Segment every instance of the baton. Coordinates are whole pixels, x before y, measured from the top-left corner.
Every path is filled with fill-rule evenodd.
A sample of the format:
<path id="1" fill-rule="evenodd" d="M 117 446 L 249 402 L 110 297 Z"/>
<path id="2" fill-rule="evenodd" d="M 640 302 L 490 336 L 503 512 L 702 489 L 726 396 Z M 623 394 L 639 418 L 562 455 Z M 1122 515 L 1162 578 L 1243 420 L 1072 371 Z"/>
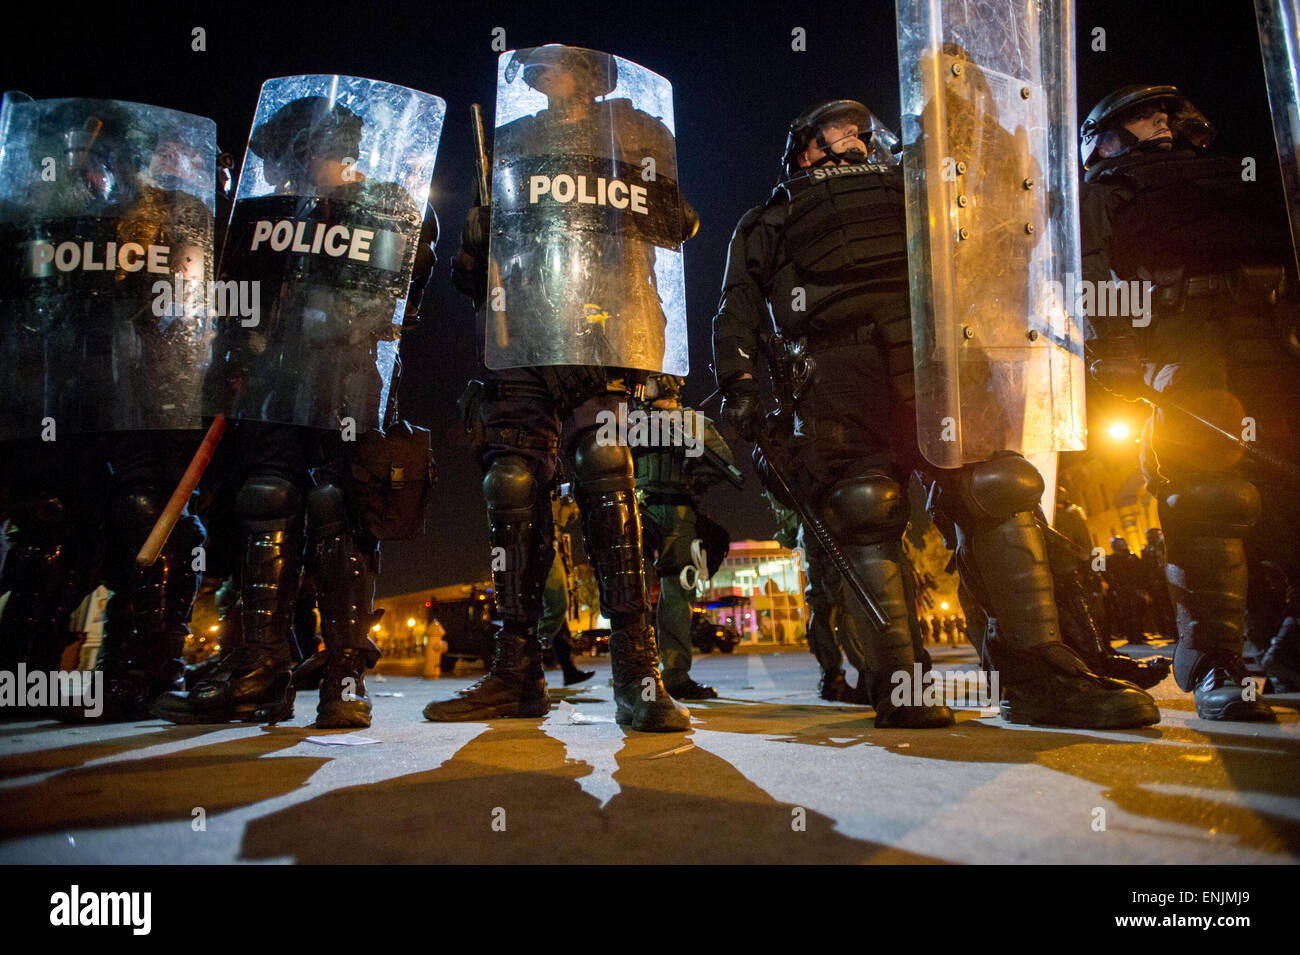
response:
<path id="1" fill-rule="evenodd" d="M 181 480 L 136 557 L 137 564 L 142 567 L 148 567 L 154 564 L 180 518 L 190 497 L 208 466 L 225 429 L 226 419 L 225 414 L 218 414 L 214 419 L 207 433 L 191 461 Z"/>
<path id="2" fill-rule="evenodd" d="M 767 464 L 770 473 L 788 499 L 795 504 L 795 510 L 801 520 L 812 532 L 817 541 L 831 559 L 878 629 L 885 632 L 891 625 L 891 621 L 868 591 L 854 568 L 820 520 L 815 517 L 801 499 L 792 492 L 789 484 L 769 453 L 763 435 L 756 435 L 755 441 Z"/>
<path id="3" fill-rule="evenodd" d="M 471 105 L 472 117 L 472 129 L 476 154 L 476 169 L 481 205 L 490 205 L 490 181 L 488 171 L 488 163 L 484 129 L 481 106 L 476 103 Z"/>
<path id="4" fill-rule="evenodd" d="M 1228 441 L 1242 451 L 1245 456 L 1276 475 L 1293 483 L 1300 484 L 1300 470 L 1293 465 L 1275 456 L 1256 447 L 1251 443 L 1223 429 L 1179 404 L 1170 400 L 1144 384 L 1139 394 L 1140 399 L 1156 408 L 1177 413 L 1197 423 Z"/>

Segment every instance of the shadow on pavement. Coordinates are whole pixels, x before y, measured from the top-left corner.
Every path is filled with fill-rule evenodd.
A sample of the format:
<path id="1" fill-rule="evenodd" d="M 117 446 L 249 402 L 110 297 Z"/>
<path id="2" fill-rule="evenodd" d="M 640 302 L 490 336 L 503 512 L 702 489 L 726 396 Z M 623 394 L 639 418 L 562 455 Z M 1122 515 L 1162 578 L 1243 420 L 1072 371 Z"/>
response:
<path id="1" fill-rule="evenodd" d="M 795 806 L 774 801 L 727 762 L 697 748 L 652 759 L 686 745 L 690 736 L 629 734 L 618 753 L 615 779 L 622 788 L 603 808 L 576 781 L 593 770 L 587 763 L 565 759 L 565 746 L 536 727 L 513 724 L 493 724 L 440 768 L 379 783 L 334 791 L 248 823 L 240 857 L 249 860 L 289 857 L 300 863 L 711 863 L 914 863 L 942 861 L 839 835 L 828 817 L 803 810 L 804 831 L 794 830 Z"/>

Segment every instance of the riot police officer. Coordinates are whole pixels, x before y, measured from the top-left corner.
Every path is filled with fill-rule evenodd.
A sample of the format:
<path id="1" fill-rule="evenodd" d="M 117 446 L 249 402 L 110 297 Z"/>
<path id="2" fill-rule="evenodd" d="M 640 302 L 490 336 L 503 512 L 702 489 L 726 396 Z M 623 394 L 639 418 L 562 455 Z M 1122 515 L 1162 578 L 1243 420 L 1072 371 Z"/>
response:
<path id="1" fill-rule="evenodd" d="M 837 99 L 814 106 L 791 123 L 778 184 L 768 202 L 743 216 L 733 236 L 714 333 L 715 371 L 724 396 L 723 417 L 744 434 L 753 434 L 758 424 L 758 387 L 754 380 L 759 334 L 768 307 L 793 359 L 796 457 L 789 463 L 796 491 L 818 510 L 869 590 L 891 618 L 890 629 L 877 633 L 869 622 L 860 623 L 872 660 L 876 726 L 944 726 L 953 720 L 947 708 L 900 705 L 890 696 L 893 674 L 928 662 L 915 618 L 912 577 L 900 545 L 909 512 L 904 485 L 912 468 L 928 471 L 934 505 L 957 526 L 959 567 L 965 586 L 999 624 L 984 650 L 1000 673 L 1004 716 L 1013 722 L 1074 726 L 1119 727 L 1156 723 L 1159 713 L 1150 697 L 1130 684 L 1095 675 L 1062 643 L 1050 571 L 1035 514 L 1043 489 L 1042 477 L 1025 458 L 1006 451 L 978 464 L 941 472 L 923 463 L 917 454 L 903 175 L 891 152 L 895 139 L 861 103 Z"/>
<path id="2" fill-rule="evenodd" d="M 1238 160 L 1206 152 L 1214 131 L 1203 115 L 1172 85 L 1138 85 L 1119 88 L 1097 104 L 1081 127 L 1081 154 L 1086 174 L 1081 193 L 1084 279 L 1096 283 L 1120 282 L 1152 287 L 1150 312 L 1141 316 L 1097 317 L 1097 374 L 1103 385 L 1125 397 L 1149 389 L 1236 434 L 1252 427 L 1260 448 L 1293 463 L 1296 459 L 1295 419 L 1300 407 L 1295 361 L 1282 342 L 1294 309 L 1279 298 L 1291 251 L 1279 200 L 1269 193 L 1267 181 L 1246 182 Z M 1193 692 L 1199 716 L 1216 720 L 1273 720 L 1272 710 L 1253 695 L 1241 658 L 1249 553 L 1272 557 L 1294 577 L 1296 570 L 1296 501 L 1249 457 L 1196 422 L 1165 406 L 1150 419 L 1142 439 L 1141 462 L 1150 490 L 1157 499 L 1166 543 L 1166 578 L 1179 619 L 1173 671 L 1180 687 Z M 1258 524 L 1262 497 L 1270 519 Z"/>
<path id="3" fill-rule="evenodd" d="M 156 696 L 180 682 L 183 648 L 199 578 L 192 553 L 204 540 L 203 527 L 186 506 L 168 544 L 153 564 L 141 567 L 135 560 L 192 451 L 200 377 L 212 344 L 205 323 L 193 312 L 191 292 L 211 275 L 216 130 L 211 120 L 156 107 L 99 100 L 34 101 L 10 92 L 3 113 L 13 124 L 1 132 L 8 162 L 0 177 L 2 239 L 79 251 L 59 269 L 36 260 L 0 297 L 20 293 L 4 310 L 0 357 L 7 405 L 0 435 L 18 437 L 5 463 L 13 484 L 17 541 L 4 572 L 12 594 L 0 628 L 0 668 L 24 657 L 32 667 L 58 668 L 70 611 L 99 572 L 112 591 L 101 661 L 105 679 L 105 718 L 135 718 L 145 714 Z M 166 274 L 167 299 L 160 299 L 153 280 Z M 46 160 L 57 163 L 48 182 L 37 172 Z M 170 296 L 173 287 L 187 289 L 179 301 Z M 70 707 L 59 715 L 80 719 Z"/>
<path id="4" fill-rule="evenodd" d="M 251 130 L 248 149 L 269 189 L 260 196 L 245 167 L 223 258 L 223 276 L 261 287 L 264 314 L 248 324 L 227 315 L 209 382 L 209 407 L 241 421 L 229 449 L 238 487 L 235 502 L 241 533 L 239 571 L 242 639 L 184 693 L 168 693 L 155 704 L 154 715 L 177 722 L 280 721 L 293 716 L 291 627 L 303 572 L 314 580 L 325 648 L 316 725 L 322 727 L 369 727 L 372 712 L 363 677 L 381 655 L 370 637 L 380 540 L 386 535 L 366 501 L 369 487 L 388 480 L 394 455 L 414 449 L 413 460 L 402 460 L 405 484 L 418 491 L 429 466 L 427 439 L 408 427 L 396 427 L 394 408 L 383 397 L 396 387 L 396 374 L 384 381 L 383 347 L 397 337 L 395 305 L 407 292 L 421 213 L 407 188 L 357 170 L 366 120 L 343 101 L 364 110 L 376 92 L 406 97 L 411 107 L 399 146 L 379 137 L 390 135 L 391 115 L 375 111 L 372 152 L 388 164 L 399 149 L 410 149 L 413 168 L 432 171 L 432 158 L 425 149 L 427 94 L 351 78 L 342 78 L 345 96 L 301 95 L 291 98 Z M 278 104 L 285 90 L 313 90 L 313 76 L 269 80 L 263 99 Z M 343 255 L 338 233 L 371 236 L 376 245 L 363 256 Z M 312 242 L 276 243 L 271 223 L 317 237 Z"/>
<path id="5" fill-rule="evenodd" d="M 1107 556 L 1104 575 L 1111 597 L 1111 611 L 1109 615 L 1114 628 L 1114 635 L 1124 637 L 1129 644 L 1141 644 L 1146 642 L 1144 630 L 1144 605 L 1140 591 L 1142 574 L 1142 567 L 1138 558 L 1131 553 L 1128 543 L 1124 538 L 1116 536 L 1111 539 L 1111 553 Z"/>
<path id="6" fill-rule="evenodd" d="M 645 375 L 613 364 L 545 364 L 540 360 L 557 345 L 575 344 L 574 360 L 598 361 L 618 352 L 659 363 L 665 348 L 659 300 L 643 301 L 654 292 L 645 249 L 626 247 L 599 230 L 583 234 L 561 228 L 542 231 L 547 241 L 532 243 L 540 257 L 525 263 L 523 249 L 495 280 L 513 284 L 507 309 L 489 311 L 488 344 L 501 344 L 501 368 L 472 383 L 464 404 L 467 426 L 474 430 L 483 468 L 496 600 L 502 619 L 488 675 L 452 699 L 431 702 L 423 712 L 430 721 L 469 721 L 500 717 L 542 717 L 550 710 L 537 629 L 544 583 L 553 559 L 551 498 L 560 451 L 570 460 L 587 553 L 595 568 L 602 612 L 611 622 L 610 648 L 617 723 L 640 731 L 677 732 L 689 728 L 689 712 L 670 697 L 661 678 L 655 633 L 649 624 L 642 569 L 642 546 L 632 459 L 627 444 L 599 440 L 598 421 L 619 411 Z M 614 90 L 618 77 L 612 58 L 594 51 L 551 45 L 511 53 L 503 75 L 508 85 L 521 76 L 525 85 L 547 97 L 547 107 L 498 128 L 494 145 L 498 157 L 563 156 L 576 141 L 590 145 L 589 153 L 617 141 L 622 149 L 641 142 L 645 151 L 611 157 L 616 162 L 637 161 L 644 155 L 662 155 L 671 138 L 662 124 L 622 99 L 596 101 Z M 489 264 L 488 209 L 479 206 L 470 213 L 454 269 L 455 284 L 480 307 L 486 301 Z M 559 308 L 567 273 L 583 278 L 572 308 Z M 632 312 L 650 316 L 642 328 L 624 320 Z M 590 212 L 603 216 L 605 211 L 592 202 Z M 507 197 L 492 196 L 499 207 Z"/>

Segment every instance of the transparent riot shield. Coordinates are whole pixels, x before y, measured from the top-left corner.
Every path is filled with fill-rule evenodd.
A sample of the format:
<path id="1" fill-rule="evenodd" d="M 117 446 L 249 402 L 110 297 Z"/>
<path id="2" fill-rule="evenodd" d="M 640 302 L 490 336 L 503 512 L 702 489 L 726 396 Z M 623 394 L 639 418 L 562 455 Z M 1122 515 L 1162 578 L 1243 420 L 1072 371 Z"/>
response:
<path id="1" fill-rule="evenodd" d="M 499 59 L 492 190 L 491 237 L 486 328 L 486 364 L 493 369 L 546 365 L 614 366 L 685 375 L 688 369 L 682 252 L 683 214 L 677 179 L 671 87 L 665 79 L 628 60 L 589 50 L 553 45 L 504 53 Z"/>
<path id="2" fill-rule="evenodd" d="M 216 128 L 212 120 L 159 107 L 109 100 L 71 99 L 34 100 L 22 93 L 8 92 L 0 105 L 0 356 L 0 439 L 40 437 L 50 440 L 67 433 L 198 427 L 203 376 L 211 354 L 211 324 L 202 300 L 212 275 Z"/>
<path id="3" fill-rule="evenodd" d="M 1003 449 L 1030 454 L 1084 448 L 1084 324 L 1075 303 L 1079 260 L 1072 5 L 1044 0 L 992 0 L 975 6 L 958 0 L 897 0 L 900 72 L 919 445 L 927 460 L 942 468 L 980 461 Z"/>
<path id="4" fill-rule="evenodd" d="M 271 79 L 262 86 L 224 246 L 218 288 L 222 304 L 217 351 L 204 402 L 209 414 L 224 410 L 231 417 L 332 429 L 353 425 L 357 432 L 382 427 L 397 356 L 398 340 L 445 112 L 445 102 L 436 96 L 379 81 L 338 75 L 306 75 Z"/>
<path id="5" fill-rule="evenodd" d="M 1300 12 L 1296 0 L 1255 0 L 1255 6 L 1264 70 L 1292 237 L 1292 248 L 1300 270 L 1300 49 Z"/>

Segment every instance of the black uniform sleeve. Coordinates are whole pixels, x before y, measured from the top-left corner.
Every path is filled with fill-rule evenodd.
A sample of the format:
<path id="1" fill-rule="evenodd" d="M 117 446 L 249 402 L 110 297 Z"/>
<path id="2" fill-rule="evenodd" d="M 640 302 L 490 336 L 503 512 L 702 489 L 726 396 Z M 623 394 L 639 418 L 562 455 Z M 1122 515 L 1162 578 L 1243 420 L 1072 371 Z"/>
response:
<path id="1" fill-rule="evenodd" d="M 714 368 L 718 386 L 725 387 L 745 373 L 755 374 L 759 345 L 759 335 L 767 320 L 764 270 L 776 233 L 768 226 L 761 207 L 750 211 L 739 222 L 731 240 L 718 312 L 713 321 Z"/>
<path id="2" fill-rule="evenodd" d="M 1118 210 L 1132 198 L 1132 192 L 1120 184 L 1104 181 L 1095 181 L 1083 185 L 1080 192 L 1081 278 L 1092 283 L 1108 282 L 1112 279 L 1110 252 L 1113 219 Z M 1117 321 L 1098 318 L 1090 318 L 1103 352 L 1108 340 L 1118 337 L 1132 338 L 1133 330 L 1128 320 Z"/>

